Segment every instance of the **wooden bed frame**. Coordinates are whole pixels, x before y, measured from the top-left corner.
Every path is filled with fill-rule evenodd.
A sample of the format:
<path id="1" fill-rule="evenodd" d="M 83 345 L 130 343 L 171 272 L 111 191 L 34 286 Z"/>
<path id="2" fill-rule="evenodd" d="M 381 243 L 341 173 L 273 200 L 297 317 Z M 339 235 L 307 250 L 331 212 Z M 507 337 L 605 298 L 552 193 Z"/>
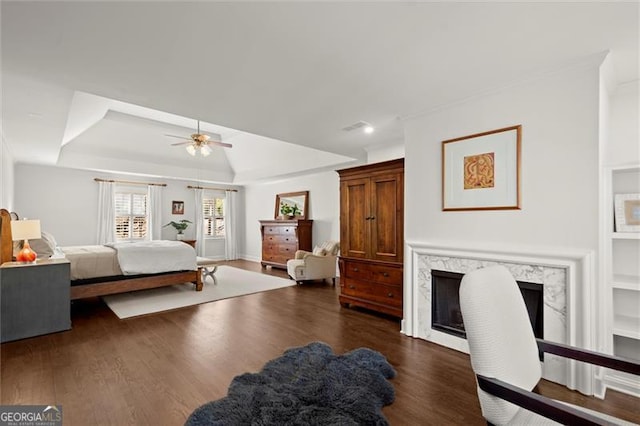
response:
<path id="1" fill-rule="evenodd" d="M 149 275 L 134 276 L 130 278 L 116 277 L 105 277 L 103 281 L 99 278 L 85 284 L 72 285 L 70 290 L 71 300 L 93 297 L 138 290 L 181 284 L 189 282 L 195 284 L 195 291 L 201 291 L 203 287 L 202 274 L 202 267 L 198 267 L 196 271 L 183 271 Z M 5 209 L 0 209 L 0 264 L 13 261 L 13 243 L 10 224 L 11 219 L 10 212 Z"/>

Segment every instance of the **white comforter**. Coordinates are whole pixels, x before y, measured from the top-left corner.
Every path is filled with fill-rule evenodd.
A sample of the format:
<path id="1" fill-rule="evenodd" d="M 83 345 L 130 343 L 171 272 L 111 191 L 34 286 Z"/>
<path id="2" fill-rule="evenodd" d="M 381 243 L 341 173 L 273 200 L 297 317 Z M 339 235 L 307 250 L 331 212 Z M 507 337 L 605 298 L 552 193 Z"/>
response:
<path id="1" fill-rule="evenodd" d="M 189 270 L 197 270 L 197 263 L 195 250 L 189 245 L 179 241 L 157 240 L 153 241 L 125 242 L 106 244 L 106 245 L 113 248 L 117 251 L 117 256 L 120 267 L 124 275 L 149 274 L 167 272 Z"/>

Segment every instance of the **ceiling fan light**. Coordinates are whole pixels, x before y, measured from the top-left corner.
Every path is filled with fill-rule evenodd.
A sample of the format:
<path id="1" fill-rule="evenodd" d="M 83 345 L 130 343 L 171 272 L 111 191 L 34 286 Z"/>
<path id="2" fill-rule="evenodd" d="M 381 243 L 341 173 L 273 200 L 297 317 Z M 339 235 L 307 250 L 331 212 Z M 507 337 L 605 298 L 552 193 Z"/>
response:
<path id="1" fill-rule="evenodd" d="M 202 156 L 208 156 L 212 152 L 210 148 L 208 146 L 204 145 L 201 148 L 201 152 Z"/>
<path id="2" fill-rule="evenodd" d="M 194 145 L 188 145 L 186 148 L 187 151 L 190 155 L 195 156 L 196 154 L 196 147 L 195 149 Z"/>

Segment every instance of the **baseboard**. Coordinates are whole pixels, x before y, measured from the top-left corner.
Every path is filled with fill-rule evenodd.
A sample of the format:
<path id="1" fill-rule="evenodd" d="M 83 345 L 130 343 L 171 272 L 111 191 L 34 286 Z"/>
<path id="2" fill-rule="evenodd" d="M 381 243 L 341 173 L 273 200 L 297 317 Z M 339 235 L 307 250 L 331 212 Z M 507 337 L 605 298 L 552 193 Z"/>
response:
<path id="1" fill-rule="evenodd" d="M 261 262 L 261 258 L 256 257 L 245 254 L 240 254 L 239 257 L 239 259 L 255 262 Z"/>
<path id="2" fill-rule="evenodd" d="M 636 397 L 640 398 L 640 377 L 622 372 L 609 370 L 605 376 L 605 383 L 608 389 L 613 389 Z"/>

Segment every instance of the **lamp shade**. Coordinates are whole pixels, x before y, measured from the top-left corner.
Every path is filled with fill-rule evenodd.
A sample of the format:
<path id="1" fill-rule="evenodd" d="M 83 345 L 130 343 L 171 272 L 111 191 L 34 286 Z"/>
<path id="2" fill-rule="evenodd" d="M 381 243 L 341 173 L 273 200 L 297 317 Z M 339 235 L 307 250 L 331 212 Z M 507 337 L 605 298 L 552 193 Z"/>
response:
<path id="1" fill-rule="evenodd" d="M 39 220 L 17 220 L 15 221 L 11 221 L 12 240 L 41 239 L 41 229 Z"/>

